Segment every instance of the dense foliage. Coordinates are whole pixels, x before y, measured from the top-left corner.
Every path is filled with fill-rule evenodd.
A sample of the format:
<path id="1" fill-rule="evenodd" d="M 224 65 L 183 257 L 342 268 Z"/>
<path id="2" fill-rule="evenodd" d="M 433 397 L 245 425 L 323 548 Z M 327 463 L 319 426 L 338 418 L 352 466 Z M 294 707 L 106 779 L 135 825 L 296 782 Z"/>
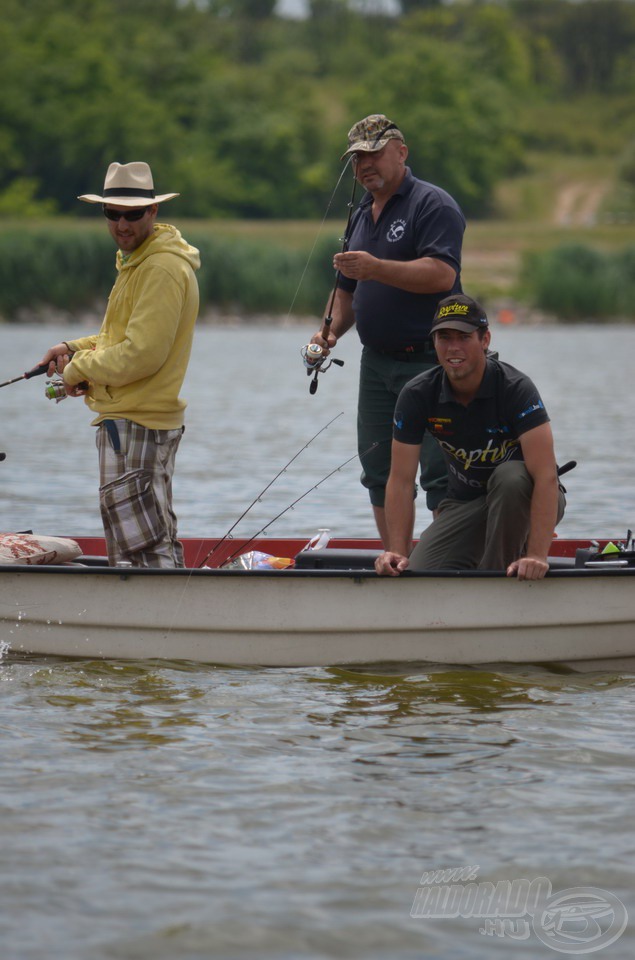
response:
<path id="1" fill-rule="evenodd" d="M 526 285 L 527 298 L 538 308 L 556 316 L 563 321 L 632 319 L 635 315 L 635 246 L 627 246 L 617 252 L 603 252 L 578 243 L 570 243 L 551 250 L 527 255 L 523 264 L 522 279 Z"/>
<path id="2" fill-rule="evenodd" d="M 67 0 L 4 0 L 0 32 L 0 214 L 87 213 L 75 196 L 100 188 L 109 161 L 149 160 L 159 189 L 181 191 L 174 213 L 189 217 L 298 218 L 322 216 L 339 171 L 338 159 L 350 123 L 369 112 L 385 112 L 406 130 L 414 173 L 450 189 L 470 216 L 487 214 L 496 182 L 521 166 L 526 144 L 539 144 L 546 134 L 539 113 L 540 103 L 587 93 L 608 93 L 624 106 L 605 131 L 619 152 L 635 139 L 632 104 L 635 93 L 635 5 L 627 0 L 576 3 L 554 0 L 443 4 L 434 0 L 402 0 L 400 16 L 381 14 L 381 5 L 353 0 L 309 0 L 306 19 L 292 20 L 276 16 L 272 0 Z M 549 132 L 550 146 L 579 148 L 575 132 L 566 124 Z M 632 146 L 623 167 L 632 170 Z"/>

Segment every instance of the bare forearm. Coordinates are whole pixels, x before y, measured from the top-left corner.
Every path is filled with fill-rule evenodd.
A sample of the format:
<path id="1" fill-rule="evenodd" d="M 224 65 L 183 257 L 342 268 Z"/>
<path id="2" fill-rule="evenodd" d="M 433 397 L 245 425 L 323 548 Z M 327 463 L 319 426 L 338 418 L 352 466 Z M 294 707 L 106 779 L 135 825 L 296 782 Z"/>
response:
<path id="1" fill-rule="evenodd" d="M 311 337 L 311 342 L 327 349 L 332 349 L 336 344 L 338 339 L 354 326 L 355 318 L 352 306 L 352 294 L 337 288 L 334 296 L 330 296 L 325 309 L 324 323 L 318 332 Z M 326 319 L 330 321 L 327 325 Z"/>
<path id="2" fill-rule="evenodd" d="M 387 550 L 406 557 L 410 554 L 412 547 L 412 532 L 414 520 L 414 510 L 413 485 L 411 481 L 401 480 L 391 477 L 388 482 L 386 490 L 385 509 L 386 522 L 388 530 L 388 542 L 386 546 Z"/>
<path id="3" fill-rule="evenodd" d="M 329 308 L 331 308 L 331 319 L 330 330 L 338 339 L 351 329 L 355 324 L 355 318 L 352 306 L 352 295 L 347 292 L 337 289 L 334 298 L 330 297 L 325 309 L 325 319 L 327 319 Z M 334 300 L 331 306 L 331 299 Z"/>
<path id="4" fill-rule="evenodd" d="M 425 257 L 410 261 L 398 261 L 379 259 L 364 251 L 349 251 L 335 256 L 334 263 L 344 276 L 359 281 L 372 280 L 413 293 L 438 293 L 452 290 L 456 277 L 455 269 L 443 261 L 430 257 Z"/>
<path id="5" fill-rule="evenodd" d="M 447 264 L 432 258 L 424 258 L 419 260 L 406 262 L 383 260 L 377 260 L 374 279 L 385 284 L 397 287 L 411 293 L 437 293 L 451 290 L 454 284 L 456 275 L 455 271 Z"/>
<path id="6" fill-rule="evenodd" d="M 535 480 L 530 512 L 530 525 L 526 554 L 530 557 L 535 557 L 546 560 L 550 549 L 557 520 L 558 508 L 558 484 L 557 477 L 554 472 L 554 476 Z"/>
<path id="7" fill-rule="evenodd" d="M 520 441 L 526 468 L 533 482 L 533 487 L 530 510 L 530 524 L 526 552 L 524 556 L 512 562 L 507 569 L 507 576 L 516 576 L 520 579 L 537 580 L 545 576 L 548 571 L 548 555 L 558 517 L 558 506 L 559 492 L 556 462 L 553 447 L 553 440 L 550 424 L 545 423 L 528 431 L 521 436 Z"/>

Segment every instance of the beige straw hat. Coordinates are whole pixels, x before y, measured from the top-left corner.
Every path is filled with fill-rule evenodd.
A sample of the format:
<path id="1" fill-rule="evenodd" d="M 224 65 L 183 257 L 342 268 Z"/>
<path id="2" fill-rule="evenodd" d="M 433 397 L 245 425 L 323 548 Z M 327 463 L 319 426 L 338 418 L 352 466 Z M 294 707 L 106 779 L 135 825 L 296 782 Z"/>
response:
<path id="1" fill-rule="evenodd" d="M 115 205 L 135 207 L 147 206 L 157 203 L 161 203 L 177 197 L 179 193 L 172 193 L 161 195 L 155 195 L 152 173 L 148 164 L 144 162 L 132 162 L 125 164 L 114 162 L 109 166 L 105 179 L 103 196 L 95 195 L 82 195 L 77 198 L 88 203 L 111 203 Z"/>

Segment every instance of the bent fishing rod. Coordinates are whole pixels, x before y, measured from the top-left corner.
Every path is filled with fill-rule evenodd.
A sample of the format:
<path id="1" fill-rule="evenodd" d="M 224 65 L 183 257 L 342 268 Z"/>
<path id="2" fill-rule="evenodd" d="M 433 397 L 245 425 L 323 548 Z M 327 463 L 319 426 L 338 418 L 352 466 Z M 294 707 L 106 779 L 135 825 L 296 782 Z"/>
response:
<path id="1" fill-rule="evenodd" d="M 301 352 L 308 376 L 312 376 L 309 390 L 312 396 L 317 391 L 319 374 L 326 372 L 333 363 L 339 366 L 343 366 L 345 362 L 338 358 L 328 358 L 328 347 L 324 348 L 317 344 L 311 343 L 301 348 Z M 339 284 L 342 276 L 341 271 L 336 271 L 334 284 L 321 330 L 320 335 L 326 342 L 333 320 L 332 313 Z M 350 199 L 348 205 L 348 215 L 343 237 L 340 238 L 342 252 L 346 252 L 350 239 L 349 235 L 354 207 L 354 201 L 357 184 L 354 166 L 353 167 L 353 184 Z M 352 163 L 352 157 L 349 157 L 348 163 Z"/>
<path id="2" fill-rule="evenodd" d="M 233 531 L 255 505 L 256 503 L 260 502 L 264 495 L 309 445 L 343 414 L 343 410 L 334 417 L 313 436 L 304 445 L 282 468 L 254 499 L 219 541 L 214 546 L 198 566 L 202 568 L 208 560 L 223 544 L 228 539 L 230 539 Z"/>
<path id="3" fill-rule="evenodd" d="M 238 556 L 239 552 L 243 551 L 247 547 L 269 528 L 274 523 L 327 480 L 359 456 L 364 456 L 380 444 L 377 440 L 365 451 L 360 455 L 356 453 L 330 472 L 307 490 L 279 513 L 250 538 L 239 546 L 236 550 L 225 559 L 222 566 L 225 566 Z"/>

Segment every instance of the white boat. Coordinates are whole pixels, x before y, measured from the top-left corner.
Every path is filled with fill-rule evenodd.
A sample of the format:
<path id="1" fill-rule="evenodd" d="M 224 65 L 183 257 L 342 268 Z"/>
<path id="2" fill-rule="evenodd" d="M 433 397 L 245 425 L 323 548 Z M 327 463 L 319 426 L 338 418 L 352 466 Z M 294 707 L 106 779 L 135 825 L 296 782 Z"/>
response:
<path id="1" fill-rule="evenodd" d="M 282 667 L 375 664 L 541 664 L 566 663 L 578 669 L 623 668 L 635 667 L 635 567 L 621 557 L 575 566 L 594 552 L 593 541 L 554 539 L 552 568 L 543 581 L 522 582 L 501 573 L 436 571 L 391 578 L 378 577 L 372 570 L 372 558 L 379 549 L 378 541 L 333 540 L 326 550 L 301 551 L 306 541 L 264 539 L 255 541 L 185 540 L 186 570 L 151 570 L 103 566 L 103 543 L 97 538 L 75 538 L 84 552 L 77 562 L 57 565 L 0 565 L 0 642 L 9 653 L 88 658 L 189 660 L 212 664 Z M 220 569 L 227 556 L 240 554 L 242 547 L 277 557 L 299 557 L 293 569 Z M 204 567 L 198 566 L 210 550 L 214 551 Z"/>

